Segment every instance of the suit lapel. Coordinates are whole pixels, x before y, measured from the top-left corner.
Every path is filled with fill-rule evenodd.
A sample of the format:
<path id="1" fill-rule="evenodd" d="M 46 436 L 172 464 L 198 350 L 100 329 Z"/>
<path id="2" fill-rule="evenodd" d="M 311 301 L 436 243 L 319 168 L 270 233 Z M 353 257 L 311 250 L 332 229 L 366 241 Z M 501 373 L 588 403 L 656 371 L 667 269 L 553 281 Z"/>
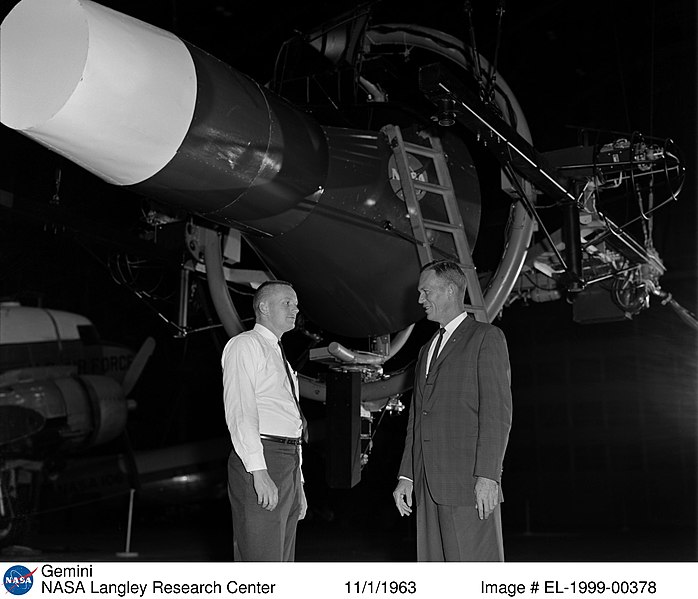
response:
<path id="1" fill-rule="evenodd" d="M 452 351 L 459 341 L 463 339 L 471 323 L 471 317 L 467 317 L 456 329 L 449 338 L 437 357 L 429 373 L 428 378 L 431 381 L 433 377 L 436 377 L 440 366 Z"/>

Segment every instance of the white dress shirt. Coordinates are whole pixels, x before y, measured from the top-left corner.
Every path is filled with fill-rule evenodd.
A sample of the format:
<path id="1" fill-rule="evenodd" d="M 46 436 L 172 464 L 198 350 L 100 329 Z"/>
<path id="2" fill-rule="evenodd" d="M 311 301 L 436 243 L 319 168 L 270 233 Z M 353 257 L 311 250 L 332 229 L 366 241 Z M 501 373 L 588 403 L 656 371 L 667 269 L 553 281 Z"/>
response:
<path id="1" fill-rule="evenodd" d="M 293 396 L 276 335 L 262 325 L 256 323 L 253 329 L 242 333 L 228 340 L 222 354 L 224 407 L 226 421 L 234 448 L 248 472 L 267 468 L 259 434 L 298 438 L 302 435 L 302 423 L 297 405 Z M 293 372 L 294 385 L 298 394 L 297 378 Z"/>
<path id="2" fill-rule="evenodd" d="M 437 357 L 445 347 L 448 340 L 457 327 L 464 321 L 467 316 L 467 312 L 463 312 L 453 319 L 443 327 L 445 331 L 437 354 Z M 428 352 L 426 363 L 426 375 L 429 371 L 429 366 L 431 362 L 431 358 L 438 340 L 438 334 L 432 342 Z"/>

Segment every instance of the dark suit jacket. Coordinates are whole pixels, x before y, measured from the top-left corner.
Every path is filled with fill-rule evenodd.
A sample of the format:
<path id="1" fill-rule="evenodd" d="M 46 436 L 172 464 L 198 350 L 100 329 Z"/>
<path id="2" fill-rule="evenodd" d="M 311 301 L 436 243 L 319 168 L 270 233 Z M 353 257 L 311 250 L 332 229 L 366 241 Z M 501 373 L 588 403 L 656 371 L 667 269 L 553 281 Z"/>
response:
<path id="1" fill-rule="evenodd" d="M 420 486 L 425 479 L 435 503 L 447 505 L 474 505 L 474 491 L 475 477 L 480 476 L 500 482 L 503 461 L 511 425 L 512 410 L 509 357 L 505 338 L 501 330 L 493 325 L 477 322 L 469 315 L 453 333 L 442 350 L 426 378 L 424 374 L 430 341 L 421 348 L 417 363 L 412 401 L 409 413 L 406 441 L 399 474 L 414 480 L 416 497 Z"/>

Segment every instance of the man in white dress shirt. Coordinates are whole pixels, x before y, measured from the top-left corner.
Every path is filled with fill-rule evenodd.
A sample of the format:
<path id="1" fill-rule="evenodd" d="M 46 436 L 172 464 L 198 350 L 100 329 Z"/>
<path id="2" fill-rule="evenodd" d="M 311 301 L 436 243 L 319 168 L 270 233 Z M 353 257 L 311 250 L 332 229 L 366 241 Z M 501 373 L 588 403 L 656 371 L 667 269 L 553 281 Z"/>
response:
<path id="1" fill-rule="evenodd" d="M 303 488 L 301 470 L 301 444 L 305 424 L 298 400 L 297 380 L 285 359 L 280 341 L 283 334 L 294 328 L 298 307 L 297 296 L 291 285 L 282 281 L 269 281 L 258 287 L 253 300 L 256 322 L 253 329 L 239 334 L 229 340 L 222 354 L 224 401 L 225 415 L 233 446 L 228 462 L 228 493 L 231 505 L 235 544 L 235 561 L 294 561 L 297 522 L 304 517 L 307 505 Z"/>

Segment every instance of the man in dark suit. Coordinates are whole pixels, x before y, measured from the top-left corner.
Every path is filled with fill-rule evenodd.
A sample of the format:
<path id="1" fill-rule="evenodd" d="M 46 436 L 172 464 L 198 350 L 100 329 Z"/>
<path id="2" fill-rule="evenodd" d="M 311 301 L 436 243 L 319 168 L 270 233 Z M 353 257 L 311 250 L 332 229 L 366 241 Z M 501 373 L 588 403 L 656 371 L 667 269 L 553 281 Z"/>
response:
<path id="1" fill-rule="evenodd" d="M 439 332 L 421 349 L 417 363 L 404 451 L 399 471 L 399 481 L 392 496 L 402 517 L 411 514 L 414 494 L 417 514 L 417 556 L 419 561 L 504 561 L 500 507 L 502 496 L 500 485 L 503 460 L 510 432 L 512 409 L 508 350 L 502 330 L 492 325 L 478 322 L 466 315 L 464 302 L 466 279 L 457 262 L 437 261 L 423 267 L 418 286 L 420 304 L 424 307 L 428 319 L 440 323 Z"/>

